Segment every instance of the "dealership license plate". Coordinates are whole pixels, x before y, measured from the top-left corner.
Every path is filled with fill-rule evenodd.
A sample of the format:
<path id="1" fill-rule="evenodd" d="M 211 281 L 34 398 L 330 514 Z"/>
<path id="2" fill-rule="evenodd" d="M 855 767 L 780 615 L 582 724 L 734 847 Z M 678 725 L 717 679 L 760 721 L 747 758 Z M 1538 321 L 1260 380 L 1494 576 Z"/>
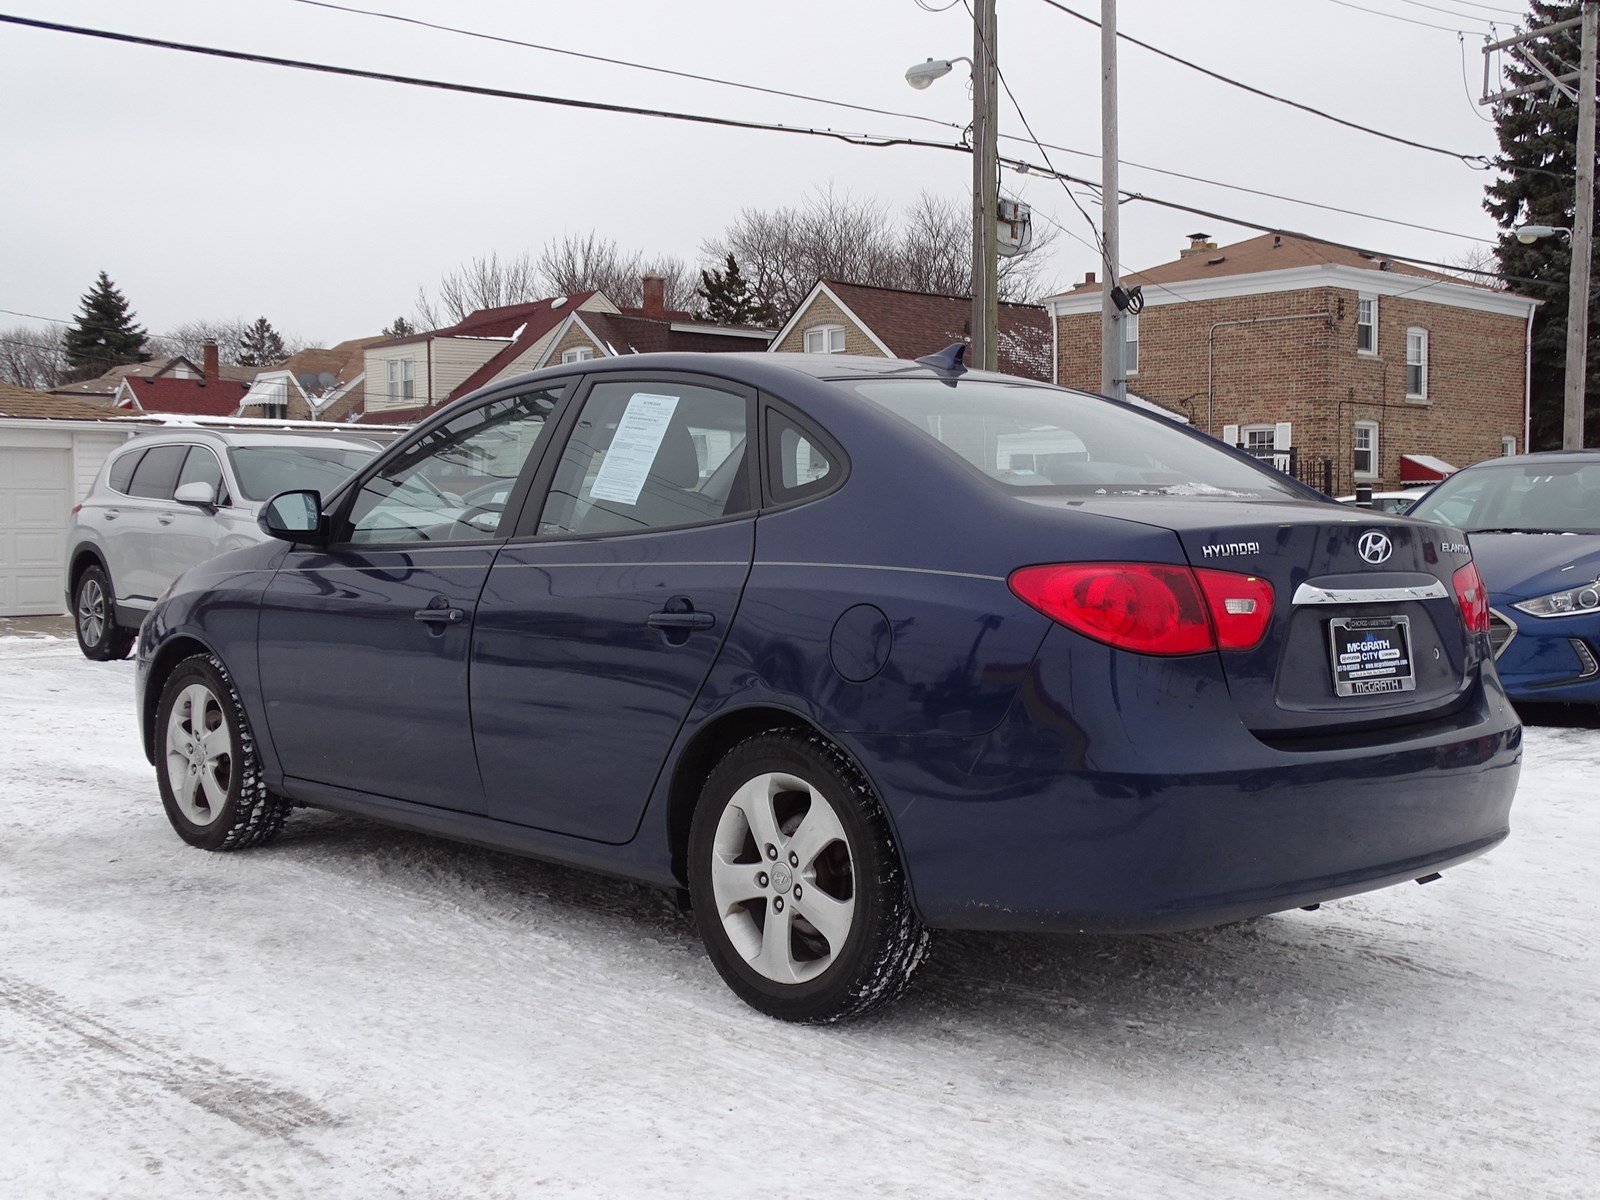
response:
<path id="1" fill-rule="evenodd" d="M 1409 631 L 1409 618 L 1405 616 L 1333 618 L 1330 623 L 1333 681 L 1336 694 L 1340 696 L 1372 695 L 1413 690 L 1415 686 Z"/>

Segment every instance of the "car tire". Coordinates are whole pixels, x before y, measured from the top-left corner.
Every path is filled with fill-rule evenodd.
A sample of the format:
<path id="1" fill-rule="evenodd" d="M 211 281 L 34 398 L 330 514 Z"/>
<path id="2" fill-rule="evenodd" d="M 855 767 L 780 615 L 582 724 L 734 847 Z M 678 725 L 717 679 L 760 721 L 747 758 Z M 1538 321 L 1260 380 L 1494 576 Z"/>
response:
<path id="1" fill-rule="evenodd" d="M 265 844 L 279 832 L 291 805 L 267 791 L 256 745 L 243 706 L 220 660 L 204 653 L 182 660 L 172 672 L 162 690 L 155 733 L 157 777 L 165 811 L 176 833 L 190 845 L 207 850 L 230 851 Z"/>
<path id="2" fill-rule="evenodd" d="M 80 649 L 86 658 L 96 661 L 120 660 L 127 657 L 137 633 L 116 624 L 115 595 L 108 576 L 102 567 L 97 564 L 88 567 L 82 572 L 74 588 L 73 601 L 74 624 Z"/>
<path id="3" fill-rule="evenodd" d="M 862 1016 L 900 997 L 928 952 L 932 937 L 914 911 L 906 878 L 881 801 L 867 779 L 841 750 L 816 733 L 796 730 L 762 733 L 732 747 L 707 777 L 690 829 L 688 867 L 691 902 L 708 956 L 728 986 L 749 1005 L 772 1017 L 799 1023 L 828 1023 Z"/>

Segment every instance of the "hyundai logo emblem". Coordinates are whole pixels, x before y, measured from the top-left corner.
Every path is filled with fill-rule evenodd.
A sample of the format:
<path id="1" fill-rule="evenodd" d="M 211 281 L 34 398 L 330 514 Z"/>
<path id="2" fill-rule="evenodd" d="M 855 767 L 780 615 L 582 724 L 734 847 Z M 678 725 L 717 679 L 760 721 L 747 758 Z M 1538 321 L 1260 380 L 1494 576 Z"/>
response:
<path id="1" fill-rule="evenodd" d="M 1384 534 L 1374 531 L 1368 531 L 1360 537 L 1357 547 L 1360 556 L 1368 563 L 1374 565 L 1381 564 L 1388 560 L 1392 552 L 1391 540 Z"/>

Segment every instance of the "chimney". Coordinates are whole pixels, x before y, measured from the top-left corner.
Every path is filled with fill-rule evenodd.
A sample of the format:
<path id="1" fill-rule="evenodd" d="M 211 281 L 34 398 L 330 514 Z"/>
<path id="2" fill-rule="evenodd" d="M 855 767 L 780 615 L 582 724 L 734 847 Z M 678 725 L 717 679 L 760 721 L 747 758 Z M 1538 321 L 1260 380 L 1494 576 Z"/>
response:
<path id="1" fill-rule="evenodd" d="M 1096 273 L 1092 271 L 1087 271 L 1083 281 L 1083 286 L 1091 286 L 1097 283 Z"/>
<path id="2" fill-rule="evenodd" d="M 644 316 L 660 318 L 666 316 L 665 301 L 665 282 L 662 276 L 652 270 L 643 275 L 642 286 L 643 302 L 642 311 Z"/>
<path id="3" fill-rule="evenodd" d="M 218 382 L 220 378 L 219 353 L 218 345 L 215 340 L 208 340 L 203 346 L 203 378 L 205 382 L 210 383 Z"/>
<path id="4" fill-rule="evenodd" d="M 1218 248 L 1216 243 L 1209 240 L 1209 236 L 1206 232 L 1189 233 L 1190 245 L 1186 248 L 1180 251 L 1180 259 L 1184 259 L 1197 254 L 1209 254 Z"/>

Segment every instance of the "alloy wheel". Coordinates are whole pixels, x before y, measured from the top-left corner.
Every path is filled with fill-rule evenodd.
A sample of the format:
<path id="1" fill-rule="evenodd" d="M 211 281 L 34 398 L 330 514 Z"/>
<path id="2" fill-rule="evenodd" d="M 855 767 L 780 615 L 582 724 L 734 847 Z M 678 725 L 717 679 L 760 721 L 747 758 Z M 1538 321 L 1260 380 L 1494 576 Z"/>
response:
<path id="1" fill-rule="evenodd" d="M 737 790 L 720 815 L 713 843 L 711 877 L 717 915 L 732 946 L 753 970 L 774 983 L 802 983 L 821 975 L 842 952 L 856 918 L 854 862 L 845 830 L 829 801 L 810 783 L 791 773 L 764 773 L 749 780 Z"/>
<path id="2" fill-rule="evenodd" d="M 209 825 L 218 818 L 227 800 L 233 772 L 233 753 L 231 736 L 221 704 L 215 694 L 203 684 L 195 683 L 184 688 L 172 706 L 168 718 L 166 746 L 167 773 L 172 793 L 183 816 L 197 826 Z"/>
<path id="3" fill-rule="evenodd" d="M 85 644 L 92 647 L 98 645 L 106 626 L 107 610 L 105 593 L 98 580 L 91 577 L 81 584 L 78 595 L 77 618 L 80 635 Z"/>

